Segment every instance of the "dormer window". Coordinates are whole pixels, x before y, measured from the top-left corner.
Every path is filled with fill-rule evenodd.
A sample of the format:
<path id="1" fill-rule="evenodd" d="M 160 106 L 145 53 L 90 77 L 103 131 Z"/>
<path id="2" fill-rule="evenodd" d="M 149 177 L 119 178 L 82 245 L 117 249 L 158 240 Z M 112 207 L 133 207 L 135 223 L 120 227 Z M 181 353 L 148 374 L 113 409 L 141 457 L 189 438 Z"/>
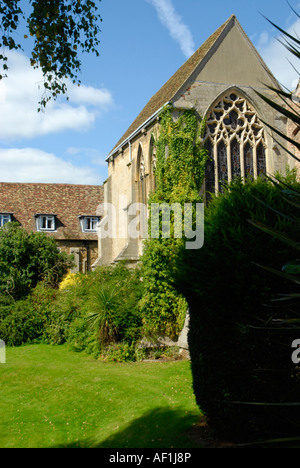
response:
<path id="1" fill-rule="evenodd" d="M 98 228 L 99 217 L 97 216 L 80 216 L 81 227 L 83 232 L 97 232 Z"/>
<path id="2" fill-rule="evenodd" d="M 36 225 L 37 231 L 55 231 L 55 215 L 41 214 L 37 214 L 36 217 Z"/>
<path id="3" fill-rule="evenodd" d="M 3 227 L 5 223 L 11 222 L 12 219 L 12 215 L 9 213 L 0 213 L 0 227 Z"/>

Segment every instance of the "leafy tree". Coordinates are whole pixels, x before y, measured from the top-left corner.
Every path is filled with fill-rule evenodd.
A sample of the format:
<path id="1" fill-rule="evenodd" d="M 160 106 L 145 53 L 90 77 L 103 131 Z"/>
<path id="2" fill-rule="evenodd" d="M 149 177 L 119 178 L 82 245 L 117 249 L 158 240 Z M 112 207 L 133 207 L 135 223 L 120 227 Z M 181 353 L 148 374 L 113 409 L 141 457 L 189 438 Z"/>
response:
<path id="1" fill-rule="evenodd" d="M 39 68 L 43 71 L 45 89 L 40 102 L 41 106 L 45 107 L 48 101 L 52 98 L 56 99 L 59 94 L 66 94 L 67 88 L 64 78 L 69 78 L 74 82 L 79 84 L 78 75 L 81 69 L 81 61 L 78 52 L 92 52 L 99 56 L 97 48 L 99 44 L 99 24 L 102 20 L 98 12 L 97 2 L 89 0 L 29 0 L 25 2 L 18 0 L 1 0 L 0 5 L 0 16 L 2 27 L 2 37 L 0 34 L 0 47 L 3 51 L 0 58 L 3 64 L 3 72 L 0 76 L 0 80 L 5 76 L 8 69 L 8 59 L 5 53 L 5 49 L 12 50 L 17 50 L 22 48 L 19 42 L 21 22 L 25 19 L 28 33 L 23 36 L 26 41 L 30 35 L 33 39 L 33 46 L 30 59 L 30 63 L 33 68 Z"/>
<path id="2" fill-rule="evenodd" d="M 55 240 L 44 233 L 29 233 L 16 223 L 8 223 L 0 229 L 0 296 L 10 296 L 15 299 L 19 299 L 26 296 L 38 283 L 42 281 L 52 287 L 56 287 L 72 264 L 71 257 L 59 251 Z"/>

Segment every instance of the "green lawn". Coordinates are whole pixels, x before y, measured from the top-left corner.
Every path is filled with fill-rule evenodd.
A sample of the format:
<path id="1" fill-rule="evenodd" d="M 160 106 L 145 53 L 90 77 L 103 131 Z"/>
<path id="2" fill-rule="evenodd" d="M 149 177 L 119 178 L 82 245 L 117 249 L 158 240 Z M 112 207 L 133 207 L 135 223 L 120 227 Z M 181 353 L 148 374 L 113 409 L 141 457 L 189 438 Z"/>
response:
<path id="1" fill-rule="evenodd" d="M 23 347 L 6 349 L 6 364 L 0 364 L 0 448 L 93 447 L 128 448 L 180 448 L 195 447 L 195 443 L 189 438 L 187 433 L 199 420 L 201 414 L 194 399 L 189 361 L 122 363 L 106 363 L 98 361 L 83 353 L 75 353 L 62 346 L 38 345 L 29 345 Z"/>

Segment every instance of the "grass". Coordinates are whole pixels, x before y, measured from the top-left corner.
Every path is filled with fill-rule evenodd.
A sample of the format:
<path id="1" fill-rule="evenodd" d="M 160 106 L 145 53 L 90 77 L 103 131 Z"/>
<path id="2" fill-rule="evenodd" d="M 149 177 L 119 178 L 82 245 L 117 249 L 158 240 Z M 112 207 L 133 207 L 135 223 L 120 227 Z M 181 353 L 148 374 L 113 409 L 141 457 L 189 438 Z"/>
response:
<path id="1" fill-rule="evenodd" d="M 193 425 L 198 423 L 201 414 L 195 402 L 192 390 L 192 380 L 189 361 L 122 363 L 106 363 L 98 361 L 83 353 L 74 353 L 64 346 L 36 345 L 28 345 L 23 347 L 6 349 L 6 364 L 0 364 L 1 397 L 0 402 L 0 448 L 92 447 L 125 448 L 177 448 L 198 447 L 188 435 Z"/>

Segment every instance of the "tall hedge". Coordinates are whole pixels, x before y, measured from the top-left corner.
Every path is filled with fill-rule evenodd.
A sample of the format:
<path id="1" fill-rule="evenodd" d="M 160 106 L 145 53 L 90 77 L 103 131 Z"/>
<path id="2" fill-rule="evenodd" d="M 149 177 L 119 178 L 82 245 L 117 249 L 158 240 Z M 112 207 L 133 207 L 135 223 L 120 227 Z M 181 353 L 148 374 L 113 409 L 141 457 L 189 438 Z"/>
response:
<path id="1" fill-rule="evenodd" d="M 186 297 L 190 312 L 190 326 L 188 338 L 190 349 L 194 391 L 198 405 L 206 415 L 210 425 L 219 436 L 241 441 L 256 441 L 268 438 L 294 435 L 300 428 L 300 407 L 293 403 L 300 401 L 299 367 L 291 361 L 292 341 L 298 337 L 296 330 L 283 326 L 273 326 L 275 319 L 292 318 L 288 307 L 276 306 L 272 299 L 279 293 L 288 293 L 291 287 L 289 283 L 256 265 L 260 264 L 280 270 L 285 263 L 294 258 L 294 250 L 250 224 L 249 218 L 277 228 L 282 232 L 299 236 L 299 222 L 291 221 L 294 216 L 293 205 L 287 206 L 280 193 L 272 183 L 265 180 L 243 182 L 239 181 L 232 183 L 224 194 L 213 199 L 205 210 L 205 229 L 204 246 L 197 251 L 182 250 L 177 279 L 178 290 Z M 270 205 L 278 211 L 282 209 L 291 220 L 266 207 L 263 203 Z"/>

